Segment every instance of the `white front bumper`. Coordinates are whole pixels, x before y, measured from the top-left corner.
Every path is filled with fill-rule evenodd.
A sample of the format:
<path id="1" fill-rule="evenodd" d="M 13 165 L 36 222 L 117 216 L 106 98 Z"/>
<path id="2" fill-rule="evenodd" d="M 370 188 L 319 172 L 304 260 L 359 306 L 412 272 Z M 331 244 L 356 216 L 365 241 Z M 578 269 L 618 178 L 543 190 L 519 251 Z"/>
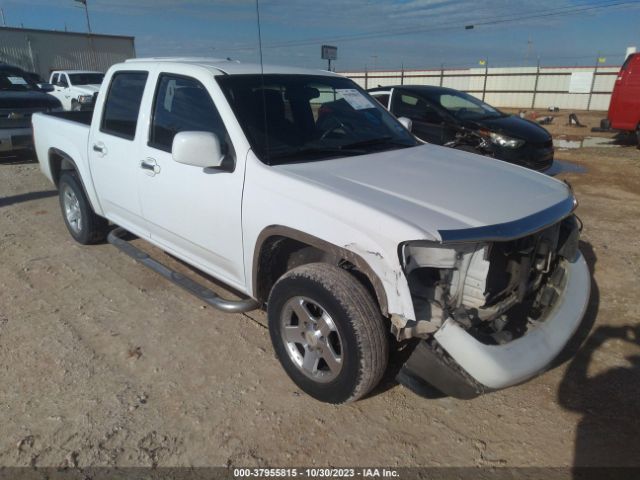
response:
<path id="1" fill-rule="evenodd" d="M 575 261 L 567 264 L 566 281 L 565 289 L 544 322 L 522 337 L 503 345 L 486 345 L 478 341 L 451 319 L 447 319 L 434 336 L 445 351 L 472 377 L 478 382 L 491 389 L 500 389 L 523 382 L 541 372 L 560 352 L 570 339 L 583 318 L 590 297 L 590 273 L 583 257 L 580 253 Z"/>

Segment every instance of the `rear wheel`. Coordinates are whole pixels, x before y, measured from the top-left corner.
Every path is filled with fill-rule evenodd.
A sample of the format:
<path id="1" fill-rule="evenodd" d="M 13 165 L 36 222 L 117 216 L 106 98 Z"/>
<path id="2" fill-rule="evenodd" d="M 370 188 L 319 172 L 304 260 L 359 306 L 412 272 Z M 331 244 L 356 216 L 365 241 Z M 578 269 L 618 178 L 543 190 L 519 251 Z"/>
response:
<path id="1" fill-rule="evenodd" d="M 74 239 L 81 244 L 90 244 L 97 243 L 103 240 L 106 236 L 108 228 L 108 221 L 102 217 L 95 214 L 75 173 L 71 172 L 66 172 L 61 175 L 59 182 L 59 197 L 60 205 L 65 223 L 69 232 Z"/>
<path id="2" fill-rule="evenodd" d="M 305 392 L 318 400 L 330 403 L 344 403 L 356 400 L 370 392 L 379 382 L 387 366 L 388 354 L 388 341 L 382 316 L 374 300 L 364 286 L 344 270 L 332 265 L 321 263 L 312 263 L 295 268 L 281 277 L 272 289 L 268 304 L 268 316 L 270 335 L 276 353 L 283 367 L 293 381 Z"/>

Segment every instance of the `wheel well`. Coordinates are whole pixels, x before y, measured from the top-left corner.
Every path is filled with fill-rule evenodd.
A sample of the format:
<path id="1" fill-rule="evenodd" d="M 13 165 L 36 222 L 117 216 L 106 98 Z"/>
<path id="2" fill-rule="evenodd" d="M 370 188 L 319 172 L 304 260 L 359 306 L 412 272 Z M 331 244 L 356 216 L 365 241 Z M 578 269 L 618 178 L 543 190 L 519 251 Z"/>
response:
<path id="1" fill-rule="evenodd" d="M 386 315 L 386 299 L 383 292 L 376 290 L 368 272 L 364 272 L 355 265 L 351 259 L 345 258 L 338 249 L 326 249 L 284 236 L 275 235 L 264 240 L 261 244 L 257 266 L 257 271 L 254 276 L 256 297 L 261 303 L 266 303 L 272 288 L 278 279 L 288 271 L 302 265 L 319 262 L 338 266 L 348 272 L 368 290 L 382 312 Z"/>
<path id="2" fill-rule="evenodd" d="M 57 188 L 59 181 L 60 177 L 63 171 L 77 171 L 75 164 L 70 160 L 68 156 L 58 150 L 52 149 L 49 153 L 49 159 L 50 169 L 53 181 Z"/>

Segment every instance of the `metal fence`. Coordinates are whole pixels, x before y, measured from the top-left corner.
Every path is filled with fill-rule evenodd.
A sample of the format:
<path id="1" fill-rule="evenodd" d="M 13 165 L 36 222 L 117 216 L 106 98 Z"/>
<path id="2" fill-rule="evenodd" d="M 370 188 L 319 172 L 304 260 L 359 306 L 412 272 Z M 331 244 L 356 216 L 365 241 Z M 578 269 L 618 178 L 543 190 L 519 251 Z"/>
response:
<path id="1" fill-rule="evenodd" d="M 489 67 L 453 69 L 448 68 L 416 70 L 403 69 L 388 71 L 360 71 L 340 72 L 365 88 L 398 85 L 430 85 L 448 87 L 467 92 L 497 107 L 530 108 L 541 108 L 556 107 L 564 109 L 587 110 L 599 111 L 608 109 L 611 94 L 620 66 L 597 66 L 559 67 Z"/>

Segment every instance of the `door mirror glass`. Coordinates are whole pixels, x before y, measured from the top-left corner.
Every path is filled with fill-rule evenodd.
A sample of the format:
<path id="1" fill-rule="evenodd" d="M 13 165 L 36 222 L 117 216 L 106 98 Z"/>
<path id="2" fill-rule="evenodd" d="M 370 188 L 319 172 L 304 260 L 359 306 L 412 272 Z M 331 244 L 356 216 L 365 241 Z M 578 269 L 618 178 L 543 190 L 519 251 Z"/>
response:
<path id="1" fill-rule="evenodd" d="M 217 168 L 222 165 L 224 158 L 219 138 L 216 134 L 210 132 L 194 131 L 184 131 L 176 134 L 173 139 L 172 146 L 172 156 L 175 161 L 182 164 L 205 168 Z"/>
<path id="2" fill-rule="evenodd" d="M 406 117 L 399 117 L 398 120 L 407 130 L 411 131 L 412 129 L 412 120 Z"/>

